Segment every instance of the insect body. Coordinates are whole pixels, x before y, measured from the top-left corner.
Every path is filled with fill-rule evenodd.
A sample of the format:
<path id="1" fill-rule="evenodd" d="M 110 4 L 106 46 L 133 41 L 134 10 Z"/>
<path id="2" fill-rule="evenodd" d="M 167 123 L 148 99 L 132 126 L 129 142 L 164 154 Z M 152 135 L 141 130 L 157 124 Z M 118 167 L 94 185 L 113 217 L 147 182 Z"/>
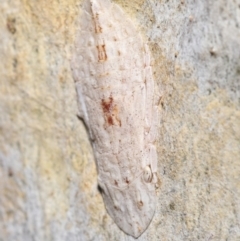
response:
<path id="1" fill-rule="evenodd" d="M 154 102 L 154 84 L 150 62 L 150 55 L 147 45 L 143 41 L 135 26 L 118 6 L 107 0 L 86 0 L 80 22 L 81 30 L 77 38 L 75 51 L 72 60 L 72 70 L 77 90 L 80 113 L 85 122 L 88 126 L 96 159 L 98 172 L 98 181 L 107 211 L 119 227 L 126 233 L 134 237 L 138 237 L 146 230 L 152 219 L 155 209 L 156 193 L 155 189 L 157 166 L 157 156 L 156 149 L 154 144 L 157 136 L 157 108 Z"/>

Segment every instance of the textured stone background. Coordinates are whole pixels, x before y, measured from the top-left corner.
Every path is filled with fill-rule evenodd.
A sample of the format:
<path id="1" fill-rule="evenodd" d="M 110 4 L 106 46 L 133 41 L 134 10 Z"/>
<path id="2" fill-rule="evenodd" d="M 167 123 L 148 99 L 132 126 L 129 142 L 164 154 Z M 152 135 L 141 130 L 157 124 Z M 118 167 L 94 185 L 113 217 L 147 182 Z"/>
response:
<path id="1" fill-rule="evenodd" d="M 240 0 L 165 1 L 161 0 L 113 0 L 135 21 L 151 49 L 157 90 L 161 95 L 158 151 L 159 155 L 159 175 L 161 182 L 156 214 L 148 229 L 138 240 L 185 241 L 195 240 L 214 241 L 224 240 L 233 241 L 240 240 Z M 76 23 L 81 11 L 81 1 L 73 0 L 50 1 L 0 0 L 0 179 L 0 241 L 65 240 L 78 241 L 133 240 L 118 229 L 105 210 L 101 196 L 97 189 L 97 174 L 90 143 L 83 123 L 76 117 L 77 111 L 76 95 L 69 62 L 76 34 L 79 27 Z"/>

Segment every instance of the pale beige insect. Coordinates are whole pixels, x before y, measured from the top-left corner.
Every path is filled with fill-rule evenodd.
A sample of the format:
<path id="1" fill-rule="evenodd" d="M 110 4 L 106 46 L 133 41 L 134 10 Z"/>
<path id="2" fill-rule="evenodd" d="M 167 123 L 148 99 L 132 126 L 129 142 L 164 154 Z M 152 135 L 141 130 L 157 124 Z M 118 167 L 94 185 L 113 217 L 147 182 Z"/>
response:
<path id="1" fill-rule="evenodd" d="M 72 62 L 72 70 L 77 90 L 80 113 L 88 127 L 91 137 L 98 169 L 98 181 L 107 211 L 119 227 L 126 233 L 134 237 L 138 237 L 146 230 L 152 219 L 155 211 L 156 195 L 155 185 L 157 181 L 157 155 L 155 145 L 157 134 L 157 107 L 154 101 L 154 81 L 152 75 L 152 69 L 150 65 L 150 54 L 147 46 L 143 41 L 141 36 L 132 22 L 121 9 L 120 7 L 108 0 L 87 0 L 84 4 L 80 22 L 81 30 L 78 34 Z"/>

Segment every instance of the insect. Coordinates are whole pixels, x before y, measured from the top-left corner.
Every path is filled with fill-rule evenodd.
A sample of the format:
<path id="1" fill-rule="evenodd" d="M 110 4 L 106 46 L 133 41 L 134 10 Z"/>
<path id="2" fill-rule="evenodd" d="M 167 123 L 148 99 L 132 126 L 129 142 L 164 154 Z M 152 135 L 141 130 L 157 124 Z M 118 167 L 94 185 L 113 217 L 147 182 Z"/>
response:
<path id="1" fill-rule="evenodd" d="M 121 230 L 134 237 L 138 237 L 146 230 L 152 219 L 155 211 L 157 172 L 157 154 L 155 144 L 157 136 L 157 107 L 154 96 L 154 81 L 152 75 L 152 69 L 150 65 L 150 55 L 148 47 L 132 22 L 126 15 L 120 7 L 108 0 L 86 0 L 84 4 L 80 22 L 81 29 L 77 36 L 76 44 L 71 62 L 72 72 L 76 85 L 80 115 L 88 127 L 98 169 L 98 182 L 107 211 Z"/>

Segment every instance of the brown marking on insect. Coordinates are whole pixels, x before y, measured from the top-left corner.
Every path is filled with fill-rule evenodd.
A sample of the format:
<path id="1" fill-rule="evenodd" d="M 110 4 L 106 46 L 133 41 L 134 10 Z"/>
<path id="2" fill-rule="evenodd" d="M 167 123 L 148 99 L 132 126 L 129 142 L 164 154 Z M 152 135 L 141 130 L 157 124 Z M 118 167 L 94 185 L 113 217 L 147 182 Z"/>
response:
<path id="1" fill-rule="evenodd" d="M 137 206 L 140 210 L 142 208 L 144 204 L 142 200 L 141 200 L 137 202 Z"/>
<path id="2" fill-rule="evenodd" d="M 115 204 L 114 207 L 116 210 L 120 210 L 119 207 L 118 208 Z"/>
<path id="3" fill-rule="evenodd" d="M 114 179 L 114 183 L 117 187 L 118 186 L 118 182 L 115 180 Z"/>
<path id="4" fill-rule="evenodd" d="M 109 125 L 113 125 L 114 123 L 113 124 L 113 119 L 110 115 L 107 119 L 107 121 Z"/>
<path id="5" fill-rule="evenodd" d="M 108 99 L 108 101 L 107 101 L 103 99 L 102 100 L 102 105 L 104 113 L 108 112 L 109 113 L 111 111 L 113 103 L 113 98 L 111 95 Z"/>
<path id="6" fill-rule="evenodd" d="M 105 121 L 105 126 L 109 126 L 116 125 L 121 126 L 121 121 L 118 116 L 119 111 L 117 106 L 114 102 L 114 100 L 112 96 L 111 96 L 107 99 L 102 99 L 101 101 L 101 105 L 103 110 Z"/>
<path id="7" fill-rule="evenodd" d="M 139 225 L 139 223 L 137 223 L 138 225 L 138 230 L 140 234 L 142 231 L 142 229 Z"/>
<path id="8" fill-rule="evenodd" d="M 16 33 L 16 29 L 15 25 L 16 23 L 16 19 L 14 18 L 8 17 L 7 19 L 7 23 L 6 24 L 7 28 L 10 33 L 15 34 Z"/>
<path id="9" fill-rule="evenodd" d="M 209 52 L 210 52 L 210 54 L 211 56 L 216 57 L 217 55 L 217 49 L 213 47 L 212 47 Z"/>
<path id="10" fill-rule="evenodd" d="M 12 169 L 9 169 L 8 172 L 8 176 L 11 177 L 13 176 L 13 172 Z"/>
<path id="11" fill-rule="evenodd" d="M 102 33 L 102 27 L 100 25 L 99 18 L 99 14 L 97 13 L 94 18 L 95 32 L 97 34 Z"/>
<path id="12" fill-rule="evenodd" d="M 130 182 L 126 176 L 125 181 L 128 185 Z"/>
<path id="13" fill-rule="evenodd" d="M 107 60 L 107 56 L 105 48 L 105 44 L 103 44 L 95 46 L 97 47 L 98 55 L 98 60 L 99 62 L 103 62 Z"/>

